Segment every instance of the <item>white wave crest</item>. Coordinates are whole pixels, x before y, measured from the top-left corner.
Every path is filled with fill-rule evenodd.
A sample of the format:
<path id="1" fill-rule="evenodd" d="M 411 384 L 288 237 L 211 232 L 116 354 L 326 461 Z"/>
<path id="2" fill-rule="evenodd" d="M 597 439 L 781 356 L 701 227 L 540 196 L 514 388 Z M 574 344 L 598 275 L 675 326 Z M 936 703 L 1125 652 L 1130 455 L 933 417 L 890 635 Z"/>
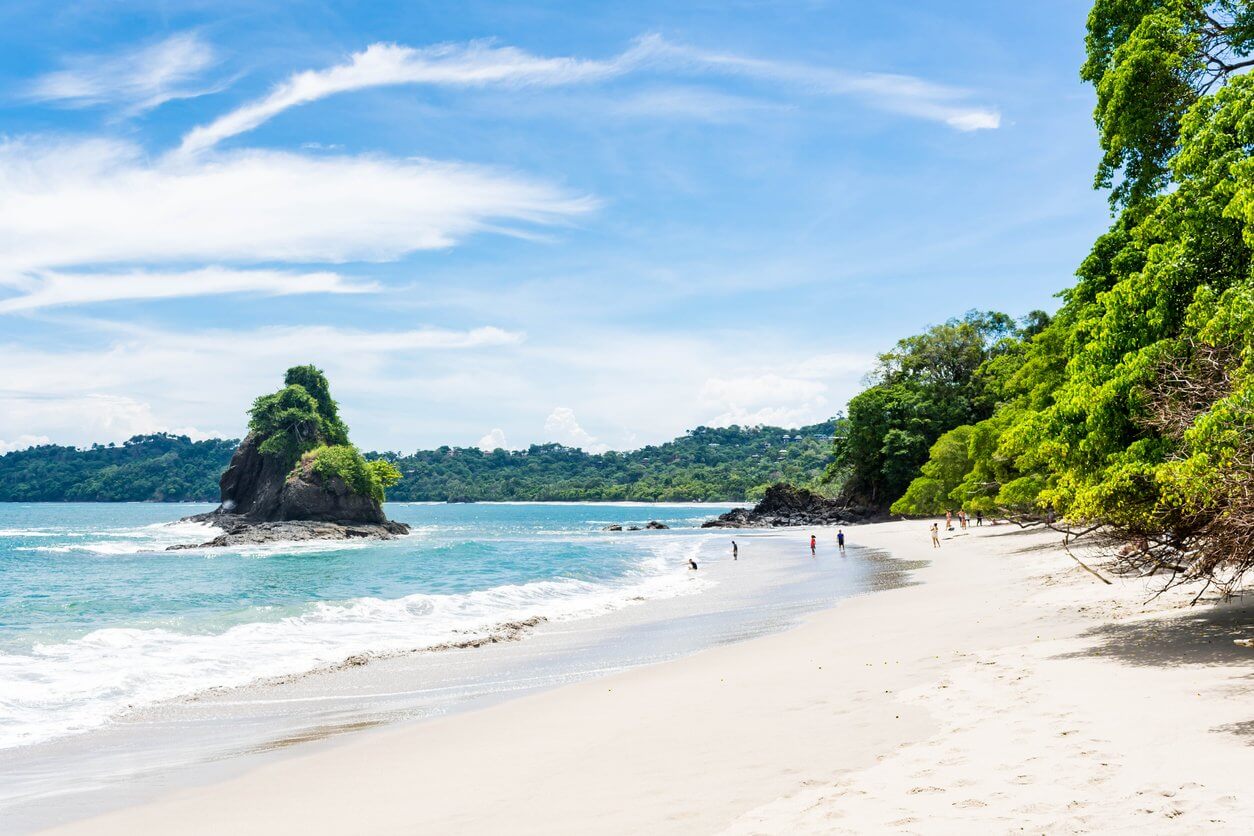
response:
<path id="1" fill-rule="evenodd" d="M 617 581 L 596 583 L 572 579 L 555 579 L 446 595 L 417 594 L 397 599 L 360 598 L 344 602 L 311 604 L 301 613 L 276 620 L 240 624 L 218 633 L 192 634 L 166 629 L 109 628 L 96 630 L 77 640 L 36 646 L 29 654 L 0 654 L 0 749 L 30 744 L 94 728 L 137 708 L 212 688 L 238 686 L 266 678 L 302 673 L 338 663 L 355 654 L 405 652 L 489 635 L 502 624 L 539 617 L 556 622 L 607 613 L 641 600 L 698 592 L 710 582 L 686 572 L 686 561 L 701 545 L 691 537 L 650 543 L 651 555 Z"/>

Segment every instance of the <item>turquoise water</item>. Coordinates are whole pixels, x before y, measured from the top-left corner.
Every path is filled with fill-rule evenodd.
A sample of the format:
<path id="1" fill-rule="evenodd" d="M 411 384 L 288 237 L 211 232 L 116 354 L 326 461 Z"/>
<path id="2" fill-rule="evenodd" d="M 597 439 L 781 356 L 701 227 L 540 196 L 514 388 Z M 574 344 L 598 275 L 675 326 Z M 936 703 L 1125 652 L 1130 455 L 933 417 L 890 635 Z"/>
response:
<path id="1" fill-rule="evenodd" d="M 165 545 L 208 540 L 211 530 L 176 520 L 212 506 L 132 504 L 0 504 L 0 748 L 26 745 L 95 728 L 127 712 L 168 698 L 336 665 L 354 654 L 407 651 L 492 633 L 505 623 L 539 616 L 556 621 L 605 613 L 640 600 L 686 594 L 701 587 L 686 576 L 686 560 L 697 548 L 696 526 L 723 509 L 717 506 L 389 504 L 388 516 L 414 526 L 413 535 L 393 541 L 372 543 L 294 544 L 166 552 Z M 671 526 L 674 531 L 606 533 L 599 530 L 609 523 L 643 523 L 654 518 Z"/>

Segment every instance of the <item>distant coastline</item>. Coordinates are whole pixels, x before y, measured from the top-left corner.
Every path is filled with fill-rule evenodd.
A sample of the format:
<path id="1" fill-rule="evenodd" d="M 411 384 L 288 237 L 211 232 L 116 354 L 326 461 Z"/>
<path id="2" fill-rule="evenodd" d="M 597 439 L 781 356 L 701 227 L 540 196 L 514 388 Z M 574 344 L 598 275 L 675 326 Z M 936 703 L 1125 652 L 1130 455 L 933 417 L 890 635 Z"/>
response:
<path id="1" fill-rule="evenodd" d="M 401 470 L 404 478 L 387 492 L 389 501 L 476 502 L 664 501 L 751 502 L 761 497 L 768 485 L 781 481 L 807 486 L 819 480 L 828 466 L 839 421 L 833 420 L 800 428 L 760 427 L 697 428 L 670 442 L 626 452 L 591 453 L 557 444 L 534 445 L 523 450 L 440 447 L 410 454 L 369 452 L 367 458 L 387 458 Z M 234 439 L 193 440 L 183 435 L 157 434 L 134 437 L 123 443 L 82 448 L 46 444 L 0 455 L 0 502 L 218 502 L 218 481 L 239 441 Z"/>

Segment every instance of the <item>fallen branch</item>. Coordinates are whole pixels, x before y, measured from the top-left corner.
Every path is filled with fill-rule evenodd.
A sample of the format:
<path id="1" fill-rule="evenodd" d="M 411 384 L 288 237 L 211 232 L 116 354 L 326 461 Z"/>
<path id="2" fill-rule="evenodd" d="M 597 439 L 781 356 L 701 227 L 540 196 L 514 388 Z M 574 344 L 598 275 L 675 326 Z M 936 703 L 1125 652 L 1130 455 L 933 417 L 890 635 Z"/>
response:
<path id="1" fill-rule="evenodd" d="M 1068 546 L 1067 537 L 1064 537 L 1063 544 L 1064 551 L 1078 564 L 1085 570 L 1103 582 L 1108 585 L 1112 585 L 1111 581 L 1103 576 L 1083 562 L 1072 553 Z"/>

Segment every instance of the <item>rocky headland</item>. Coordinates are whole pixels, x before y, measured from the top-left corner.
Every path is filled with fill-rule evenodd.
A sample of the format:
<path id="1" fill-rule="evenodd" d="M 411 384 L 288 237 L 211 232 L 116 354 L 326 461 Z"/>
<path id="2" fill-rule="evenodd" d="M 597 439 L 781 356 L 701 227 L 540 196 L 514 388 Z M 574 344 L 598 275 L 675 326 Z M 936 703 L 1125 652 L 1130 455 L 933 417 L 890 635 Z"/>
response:
<path id="1" fill-rule="evenodd" d="M 174 545 L 170 549 L 247 545 L 281 541 L 371 539 L 388 540 L 409 532 L 409 526 L 387 519 L 382 508 L 383 490 L 400 476 L 387 461 L 366 461 L 347 440 L 347 428 L 342 424 L 322 373 L 309 365 L 288 370 L 284 390 L 258 399 L 251 412 L 250 432 L 236 450 L 219 483 L 221 503 L 215 511 L 185 518 L 219 527 L 224 533 L 204 543 Z"/>
<path id="2" fill-rule="evenodd" d="M 702 524 L 702 528 L 761 528 L 814 525 L 846 525 L 887 520 L 891 517 L 878 509 L 855 506 L 840 500 L 827 499 L 807 489 L 780 483 L 768 488 L 762 500 L 752 508 L 736 508 Z"/>

